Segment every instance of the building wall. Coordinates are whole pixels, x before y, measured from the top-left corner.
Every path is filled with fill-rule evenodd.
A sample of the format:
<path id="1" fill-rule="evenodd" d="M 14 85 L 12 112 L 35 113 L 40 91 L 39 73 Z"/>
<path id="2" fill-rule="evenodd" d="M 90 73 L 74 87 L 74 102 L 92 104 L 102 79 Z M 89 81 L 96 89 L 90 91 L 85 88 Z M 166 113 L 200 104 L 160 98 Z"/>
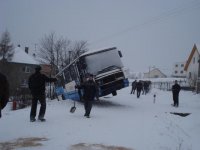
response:
<path id="1" fill-rule="evenodd" d="M 199 64 L 198 61 L 200 58 L 199 59 L 199 55 L 198 51 L 195 51 L 195 52 L 190 63 L 188 67 L 187 73 L 187 77 L 189 80 L 191 86 L 195 86 L 198 75 L 198 68 Z"/>
<path id="2" fill-rule="evenodd" d="M 167 76 L 163 74 L 160 70 L 156 69 L 155 69 L 153 70 L 148 73 L 144 73 L 144 78 L 164 78 Z"/>
<path id="3" fill-rule="evenodd" d="M 12 96 L 16 94 L 17 91 L 22 89 L 28 92 L 28 79 L 31 74 L 35 71 L 35 65 L 30 64 L 12 63 L 9 62 L 3 63 L 0 62 L 0 71 L 6 75 L 9 82 L 10 91 L 10 95 Z"/>
<path id="4" fill-rule="evenodd" d="M 186 77 L 186 72 L 184 71 L 185 63 L 186 62 L 178 62 L 174 64 L 173 69 L 172 76 L 175 77 Z"/>

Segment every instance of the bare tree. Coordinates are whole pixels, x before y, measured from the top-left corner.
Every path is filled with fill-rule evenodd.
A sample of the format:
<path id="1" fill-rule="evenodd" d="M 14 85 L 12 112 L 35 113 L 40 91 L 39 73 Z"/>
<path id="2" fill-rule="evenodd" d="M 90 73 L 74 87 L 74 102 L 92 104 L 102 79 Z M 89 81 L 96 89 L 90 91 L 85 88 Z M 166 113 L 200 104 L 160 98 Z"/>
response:
<path id="1" fill-rule="evenodd" d="M 75 59 L 85 52 L 88 51 L 88 45 L 87 41 L 75 41 L 73 45 L 71 47 L 70 51 L 72 51 L 72 54 L 71 59 Z"/>
<path id="2" fill-rule="evenodd" d="M 41 62 L 51 64 L 51 66 L 52 66 L 57 69 L 61 68 L 69 64 L 70 60 L 72 61 L 73 60 L 83 53 L 88 50 L 86 41 L 77 41 L 73 43 L 69 40 L 63 37 L 57 38 L 54 32 L 47 35 L 41 40 L 40 49 L 38 56 Z"/>
<path id="3" fill-rule="evenodd" d="M 67 47 L 69 46 L 70 42 L 70 41 L 61 37 L 58 40 L 55 33 L 53 32 L 48 35 L 45 35 L 44 39 L 43 37 L 40 43 L 40 48 L 38 53 L 39 61 L 42 63 L 46 63 L 51 65 L 53 70 L 56 70 L 62 66 L 65 58 L 64 52 L 67 51 Z"/>
<path id="4" fill-rule="evenodd" d="M 40 49 L 38 53 L 38 56 L 41 62 L 43 63 L 54 64 L 55 57 L 54 54 L 54 48 L 56 37 L 55 38 L 55 33 L 50 33 L 49 35 L 45 35 L 44 39 L 43 37 L 40 43 Z"/>
<path id="5" fill-rule="evenodd" d="M 0 44 L 0 58 L 1 56 L 3 60 L 7 60 L 8 61 L 12 60 L 13 54 L 14 54 L 13 45 L 11 42 L 11 39 L 10 34 L 7 30 L 1 35 Z"/>
<path id="6" fill-rule="evenodd" d="M 68 59 L 67 54 L 67 50 L 69 49 L 71 42 L 70 40 L 65 39 L 62 37 L 61 37 L 56 41 L 55 45 L 56 59 L 56 65 L 62 67 L 68 64 L 66 63 L 68 62 L 67 59 Z"/>

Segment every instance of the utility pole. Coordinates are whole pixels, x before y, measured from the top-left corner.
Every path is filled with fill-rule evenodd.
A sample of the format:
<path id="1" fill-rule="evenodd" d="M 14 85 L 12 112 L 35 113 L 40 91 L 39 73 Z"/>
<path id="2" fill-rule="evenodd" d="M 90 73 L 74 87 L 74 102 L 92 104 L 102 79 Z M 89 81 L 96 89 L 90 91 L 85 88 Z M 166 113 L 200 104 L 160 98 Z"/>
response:
<path id="1" fill-rule="evenodd" d="M 148 78 L 150 78 L 150 70 L 151 66 L 149 66 L 149 69 Z"/>

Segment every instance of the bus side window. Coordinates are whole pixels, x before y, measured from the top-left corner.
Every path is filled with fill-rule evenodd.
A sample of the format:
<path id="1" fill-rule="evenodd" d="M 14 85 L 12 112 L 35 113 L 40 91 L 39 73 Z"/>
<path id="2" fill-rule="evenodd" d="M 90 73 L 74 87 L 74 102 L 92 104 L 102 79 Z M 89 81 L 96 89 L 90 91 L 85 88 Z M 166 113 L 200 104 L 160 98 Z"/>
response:
<path id="1" fill-rule="evenodd" d="M 123 57 L 121 51 L 118 51 L 119 56 L 122 57 Z"/>
<path id="2" fill-rule="evenodd" d="M 84 71 L 87 67 L 86 63 L 84 58 L 80 59 L 81 70 L 82 69 L 84 69 Z"/>

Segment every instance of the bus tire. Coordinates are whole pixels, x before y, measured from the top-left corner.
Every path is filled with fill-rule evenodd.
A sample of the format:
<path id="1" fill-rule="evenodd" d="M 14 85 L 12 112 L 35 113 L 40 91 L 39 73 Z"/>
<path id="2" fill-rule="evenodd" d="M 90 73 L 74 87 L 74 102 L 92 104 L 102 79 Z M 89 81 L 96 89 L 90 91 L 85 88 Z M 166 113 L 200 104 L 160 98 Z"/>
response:
<path id="1" fill-rule="evenodd" d="M 117 94 L 116 90 L 115 92 L 114 90 L 112 93 L 113 96 L 116 96 Z"/>

